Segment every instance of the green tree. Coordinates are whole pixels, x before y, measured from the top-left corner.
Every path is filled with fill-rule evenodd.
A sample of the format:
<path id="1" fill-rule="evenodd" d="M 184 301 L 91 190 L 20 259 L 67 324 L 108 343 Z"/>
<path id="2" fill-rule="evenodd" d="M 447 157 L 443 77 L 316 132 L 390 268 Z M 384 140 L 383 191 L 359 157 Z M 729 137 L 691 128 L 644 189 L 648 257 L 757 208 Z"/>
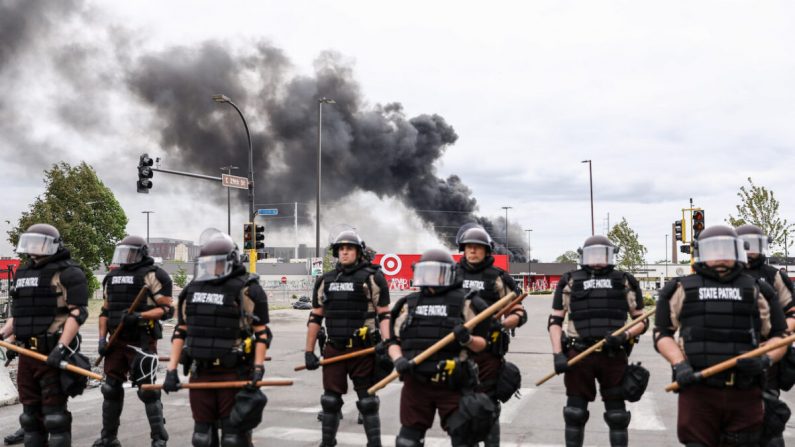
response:
<path id="1" fill-rule="evenodd" d="M 745 224 L 752 224 L 761 228 L 766 234 L 770 236 L 772 245 L 783 246 L 786 232 L 791 232 L 794 225 L 779 217 L 779 203 L 773 192 L 762 186 L 755 185 L 750 177 L 748 177 L 749 186 L 742 186 L 737 194 L 740 199 L 740 204 L 736 205 L 737 217 L 729 215 L 727 222 L 735 227 Z"/>
<path id="2" fill-rule="evenodd" d="M 608 237 L 619 249 L 617 256 L 616 263 L 620 269 L 632 272 L 636 271 L 639 266 L 645 264 L 645 256 L 648 250 L 639 242 L 638 235 L 630 227 L 626 219 L 622 217 L 621 222 L 611 228 Z"/>
<path id="3" fill-rule="evenodd" d="M 91 295 L 100 286 L 92 272 L 102 264 L 107 266 L 111 261 L 116 242 L 125 236 L 125 229 L 128 219 L 111 190 L 102 183 L 91 166 L 83 162 L 76 166 L 61 162 L 44 171 L 45 192 L 33 201 L 28 210 L 22 213 L 16 224 L 8 233 L 8 241 L 15 247 L 21 233 L 31 225 L 37 223 L 47 223 L 57 227 L 74 260 L 81 264 L 86 271 Z"/>
<path id="4" fill-rule="evenodd" d="M 183 266 L 184 265 L 180 265 L 178 269 L 171 278 L 174 284 L 181 288 L 185 287 L 188 281 L 187 273 Z"/>
<path id="5" fill-rule="evenodd" d="M 556 258 L 554 262 L 561 263 L 572 263 L 577 264 L 579 261 L 579 255 L 576 251 L 568 250 Z"/>

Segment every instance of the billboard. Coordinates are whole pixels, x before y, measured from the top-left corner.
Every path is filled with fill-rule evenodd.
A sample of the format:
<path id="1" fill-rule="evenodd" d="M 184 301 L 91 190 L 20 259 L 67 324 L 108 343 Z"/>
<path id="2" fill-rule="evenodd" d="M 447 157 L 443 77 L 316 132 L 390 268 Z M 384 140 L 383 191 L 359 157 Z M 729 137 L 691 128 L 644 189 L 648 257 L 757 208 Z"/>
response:
<path id="1" fill-rule="evenodd" d="M 376 254 L 373 260 L 373 263 L 381 266 L 381 269 L 385 276 L 390 289 L 395 291 L 411 289 L 411 281 L 413 276 L 412 265 L 420 260 L 421 254 L 402 254 L 389 253 L 385 254 Z M 495 261 L 494 265 L 508 271 L 508 259 L 507 255 L 494 255 Z M 460 254 L 452 254 L 453 258 L 457 263 L 462 255 Z"/>

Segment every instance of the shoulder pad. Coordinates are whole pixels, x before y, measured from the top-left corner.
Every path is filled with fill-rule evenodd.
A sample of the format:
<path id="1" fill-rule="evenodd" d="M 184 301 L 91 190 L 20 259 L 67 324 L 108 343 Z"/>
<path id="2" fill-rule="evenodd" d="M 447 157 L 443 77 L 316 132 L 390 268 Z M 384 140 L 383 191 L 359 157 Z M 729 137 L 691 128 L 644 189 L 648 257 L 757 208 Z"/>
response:
<path id="1" fill-rule="evenodd" d="M 635 287 L 639 287 L 640 286 L 639 282 L 635 276 L 634 278 L 634 275 L 625 272 L 624 275 L 627 280 L 631 286 Z"/>
<path id="2" fill-rule="evenodd" d="M 259 284 L 259 280 L 260 276 L 258 274 L 254 273 L 249 273 L 246 279 L 245 280 L 245 284 L 247 285 L 252 283 L 256 283 Z"/>
<path id="3" fill-rule="evenodd" d="M 667 282 L 661 290 L 659 296 L 660 298 L 665 297 L 666 299 L 670 298 L 673 294 L 680 282 L 678 277 L 668 282 Z"/>

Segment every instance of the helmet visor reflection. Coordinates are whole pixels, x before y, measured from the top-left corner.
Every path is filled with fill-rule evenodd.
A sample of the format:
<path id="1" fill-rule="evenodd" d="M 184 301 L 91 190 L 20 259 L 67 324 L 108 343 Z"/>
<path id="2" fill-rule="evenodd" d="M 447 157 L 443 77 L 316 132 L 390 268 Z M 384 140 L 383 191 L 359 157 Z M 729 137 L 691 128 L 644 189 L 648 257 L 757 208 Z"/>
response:
<path id="1" fill-rule="evenodd" d="M 55 254 L 58 249 L 58 245 L 55 241 L 55 238 L 51 236 L 37 233 L 23 233 L 20 237 L 17 245 L 16 252 L 19 254 L 24 254 L 42 256 L 47 256 Z"/>
<path id="2" fill-rule="evenodd" d="M 758 254 L 766 256 L 769 254 L 769 244 L 768 237 L 765 235 L 748 234 L 750 235 L 743 235 L 739 236 L 742 241 L 748 242 L 749 246 L 747 250 L 747 254 Z"/>
<path id="3" fill-rule="evenodd" d="M 743 240 L 729 236 L 717 236 L 698 241 L 696 262 L 700 262 L 728 260 L 746 263 L 747 258 Z"/>
<path id="4" fill-rule="evenodd" d="M 606 245 L 593 245 L 582 248 L 581 265 L 615 265 L 615 247 Z"/>
<path id="5" fill-rule="evenodd" d="M 212 255 L 208 256 L 197 257 L 194 276 L 194 281 L 204 281 L 222 278 L 229 275 L 232 271 L 233 265 L 232 261 L 228 259 L 228 255 Z"/>
<path id="6" fill-rule="evenodd" d="M 454 265 L 433 261 L 425 261 L 415 264 L 414 269 L 413 281 L 412 285 L 417 287 L 424 286 L 435 287 L 452 285 L 454 276 Z"/>
<path id="7" fill-rule="evenodd" d="M 143 251 L 141 247 L 130 245 L 118 245 L 115 249 L 111 264 L 123 265 L 139 263 L 143 258 Z"/>

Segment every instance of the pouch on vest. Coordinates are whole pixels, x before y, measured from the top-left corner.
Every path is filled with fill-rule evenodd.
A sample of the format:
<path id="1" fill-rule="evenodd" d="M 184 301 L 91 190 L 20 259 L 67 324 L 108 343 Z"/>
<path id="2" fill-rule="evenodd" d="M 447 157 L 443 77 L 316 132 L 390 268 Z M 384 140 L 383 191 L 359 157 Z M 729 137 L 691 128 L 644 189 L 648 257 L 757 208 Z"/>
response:
<path id="1" fill-rule="evenodd" d="M 764 392 L 763 397 L 764 408 L 763 431 L 765 437 L 779 436 L 785 431 L 787 421 L 791 418 L 791 412 L 786 404 L 775 396 Z"/>
<path id="2" fill-rule="evenodd" d="M 511 362 L 505 361 L 502 366 L 498 374 L 497 382 L 495 390 L 495 397 L 500 401 L 504 403 L 511 399 L 518 391 L 521 387 L 521 373 L 518 367 Z"/>
<path id="3" fill-rule="evenodd" d="M 490 330 L 488 337 L 488 348 L 491 353 L 497 356 L 501 357 L 505 355 L 508 351 L 510 342 L 510 338 L 508 333 L 504 331 L 500 330 Z"/>
<path id="4" fill-rule="evenodd" d="M 468 442 L 475 443 L 484 441 L 488 435 L 497 417 L 496 407 L 494 403 L 486 394 L 478 392 L 465 392 L 461 397 L 458 409 L 452 414 L 448 418 L 446 422 L 446 430 L 451 437 L 468 441 Z"/>
<path id="5" fill-rule="evenodd" d="M 795 384 L 795 350 L 789 345 L 785 355 L 779 363 L 779 375 L 778 380 L 779 388 L 785 391 L 789 391 Z"/>
<path id="6" fill-rule="evenodd" d="M 643 395 L 647 387 L 650 376 L 650 374 L 648 370 L 641 366 L 640 362 L 636 363 L 631 363 L 627 365 L 622 381 L 621 387 L 624 400 L 631 402 L 637 402 Z"/>
<path id="7" fill-rule="evenodd" d="M 267 403 L 267 397 L 259 388 L 245 387 L 235 395 L 235 404 L 230 414 L 230 423 L 241 431 L 248 431 L 253 429 L 258 426 L 262 419 L 264 409 Z"/>
<path id="8" fill-rule="evenodd" d="M 67 396 L 74 397 L 83 393 L 87 386 L 88 378 L 84 376 L 64 370 L 61 370 L 59 375 L 62 390 Z M 79 352 L 75 352 L 67 356 L 63 359 L 70 364 L 86 370 L 91 370 L 91 363 L 86 356 Z"/>
<path id="9" fill-rule="evenodd" d="M 461 389 L 474 387 L 477 383 L 477 379 L 478 375 L 477 368 L 473 361 L 469 360 L 462 361 L 458 359 L 448 359 L 439 361 L 436 366 L 437 373 L 430 381 L 440 384 L 445 384 L 451 389 L 457 390 Z"/>

